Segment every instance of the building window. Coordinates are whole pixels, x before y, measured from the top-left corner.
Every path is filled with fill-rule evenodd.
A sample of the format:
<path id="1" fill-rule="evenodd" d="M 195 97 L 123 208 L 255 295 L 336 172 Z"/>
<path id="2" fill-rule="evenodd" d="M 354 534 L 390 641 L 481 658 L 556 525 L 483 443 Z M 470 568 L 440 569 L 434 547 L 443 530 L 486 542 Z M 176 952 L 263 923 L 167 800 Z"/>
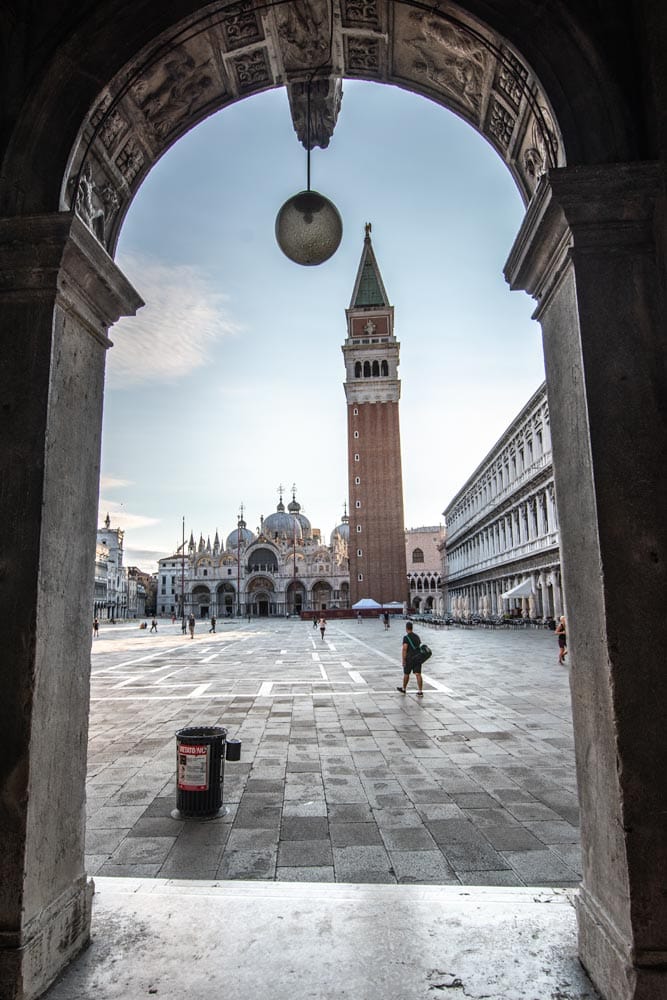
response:
<path id="1" fill-rule="evenodd" d="M 360 500 L 356 500 L 355 503 L 355 508 L 360 509 L 361 507 L 361 502 Z"/>
<path id="2" fill-rule="evenodd" d="M 389 375 L 388 364 L 386 360 L 381 361 L 381 372 L 382 376 L 386 377 Z"/>
<path id="3" fill-rule="evenodd" d="M 357 533 L 361 533 L 362 529 L 362 525 L 358 524 L 356 526 L 356 531 Z"/>
<path id="4" fill-rule="evenodd" d="M 412 555 L 412 563 L 424 563 L 424 555 L 423 551 L 419 548 L 414 548 Z"/>
<path id="5" fill-rule="evenodd" d="M 369 361 L 365 361 L 364 364 L 363 373 L 364 371 L 364 377 L 368 378 L 371 377 L 371 366 Z"/>
<path id="6" fill-rule="evenodd" d="M 354 460 L 355 462 L 359 462 L 360 458 L 359 454 L 358 453 L 354 455 Z"/>
<path id="7" fill-rule="evenodd" d="M 357 551 L 357 557 L 362 557 L 363 553 L 363 552 L 361 548 L 358 548 Z"/>
<path id="8" fill-rule="evenodd" d="M 359 432 L 355 430 L 353 435 L 355 439 L 358 439 L 359 437 Z"/>
<path id="9" fill-rule="evenodd" d="M 361 582 L 363 581 L 363 573 L 359 573 L 358 576 L 358 581 Z"/>
<path id="10" fill-rule="evenodd" d="M 356 476 L 358 477 L 355 477 L 355 485 L 360 485 L 360 477 Z"/>
<path id="11" fill-rule="evenodd" d="M 228 568 L 228 575 L 231 575 L 232 573 L 232 569 L 230 568 Z"/>
<path id="12" fill-rule="evenodd" d="M 166 583 L 166 575 L 163 575 L 162 578 L 162 584 L 165 585 Z"/>
<path id="13" fill-rule="evenodd" d="M 356 406 L 353 410 L 353 415 L 356 416 L 358 415 L 358 409 Z"/>
<path id="14" fill-rule="evenodd" d="M 166 588 L 164 587 L 162 588 L 161 589 L 161 595 L 166 595 Z"/>
<path id="15" fill-rule="evenodd" d="M 362 375 L 362 366 L 361 362 L 356 362 L 355 365 L 355 378 L 360 378 Z"/>
<path id="16" fill-rule="evenodd" d="M 175 577 L 173 574 L 171 577 L 171 581 L 172 587 L 175 583 Z"/>
<path id="17" fill-rule="evenodd" d="M 171 609 L 170 609 L 173 614 L 175 610 L 175 606 L 173 605 L 171 605 Z"/>
<path id="18" fill-rule="evenodd" d="M 203 575 L 205 578 L 208 574 L 208 573 L 207 569 L 203 569 Z"/>
<path id="19" fill-rule="evenodd" d="M 380 371 L 379 367 L 379 363 L 376 359 L 372 363 L 372 376 L 375 377 L 379 377 Z"/>

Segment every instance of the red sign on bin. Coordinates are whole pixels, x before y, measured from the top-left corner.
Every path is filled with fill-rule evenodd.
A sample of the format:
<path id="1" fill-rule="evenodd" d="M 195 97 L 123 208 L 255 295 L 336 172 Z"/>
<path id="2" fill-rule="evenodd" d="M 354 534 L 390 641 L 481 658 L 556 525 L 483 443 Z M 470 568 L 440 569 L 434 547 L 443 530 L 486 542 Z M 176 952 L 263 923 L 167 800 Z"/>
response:
<path id="1" fill-rule="evenodd" d="M 207 791 L 209 786 L 209 759 L 208 755 L 209 745 L 188 745 L 178 744 L 178 766 L 177 785 L 179 790 L 186 791 Z"/>

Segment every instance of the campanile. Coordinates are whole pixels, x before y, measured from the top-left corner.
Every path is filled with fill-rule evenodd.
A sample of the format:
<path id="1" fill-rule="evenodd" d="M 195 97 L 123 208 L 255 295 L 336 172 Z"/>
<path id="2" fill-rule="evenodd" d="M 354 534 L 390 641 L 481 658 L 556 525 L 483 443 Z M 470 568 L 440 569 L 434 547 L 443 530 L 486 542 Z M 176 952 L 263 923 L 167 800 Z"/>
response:
<path id="1" fill-rule="evenodd" d="M 371 598 L 381 604 L 407 600 L 407 587 L 399 415 L 400 382 L 398 378 L 399 345 L 394 336 L 394 309 L 389 303 L 372 246 L 370 222 L 365 228 L 365 239 L 347 318 L 347 337 L 342 348 L 346 367 L 345 390 L 347 403 L 348 435 L 350 595 L 352 604 L 362 598 Z"/>

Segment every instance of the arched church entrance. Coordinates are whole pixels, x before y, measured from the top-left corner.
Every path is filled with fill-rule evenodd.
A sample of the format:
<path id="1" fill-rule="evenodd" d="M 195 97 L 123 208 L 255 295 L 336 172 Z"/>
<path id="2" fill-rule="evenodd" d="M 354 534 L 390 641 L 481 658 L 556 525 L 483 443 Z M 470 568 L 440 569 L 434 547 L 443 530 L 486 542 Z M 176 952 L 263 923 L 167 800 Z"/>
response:
<path id="1" fill-rule="evenodd" d="M 126 18 L 118 0 L 100 0 L 88 14 L 68 13 L 68 35 L 51 35 L 52 20 L 34 21 L 28 3 L 16 3 L 3 26 L 3 50 L 27 55 L 5 61 L 6 108 L 0 151 L 0 327 L 3 339 L 3 517 L 7 635 L 2 723 L 5 743 L 1 780 L 3 856 L 0 860 L 0 913 L 6 941 L 0 953 L 0 978 L 17 995 L 34 997 L 89 938 L 91 891 L 83 866 L 83 815 L 89 669 L 89 568 L 93 563 L 104 362 L 110 324 L 140 307 L 141 299 L 111 259 L 127 206 L 151 166 L 176 139 L 208 114 L 249 94 L 286 83 L 297 132 L 304 137 L 306 109 L 310 106 L 314 142 L 326 145 L 338 113 L 341 77 L 373 79 L 406 87 L 455 111 L 483 134 L 507 164 L 527 203 L 526 216 L 506 264 L 506 280 L 534 297 L 543 332 L 564 575 L 570 610 L 574 720 L 582 813 L 584 876 L 578 907 L 581 958 L 605 998 L 627 1000 L 664 995 L 667 975 L 667 837 L 664 705 L 667 693 L 660 631 L 667 543 L 664 513 L 667 491 L 664 346 L 664 164 L 657 127 L 667 104 L 655 66 L 662 64 L 666 28 L 658 4 L 597 10 L 595 31 L 568 0 L 545 6 L 487 3 L 483 23 L 472 0 L 450 10 L 410 2 L 342 5 L 338 19 L 321 10 L 300 21 L 290 4 L 225 7 L 212 4 L 173 24 L 170 4 Z M 630 84 L 613 45 L 644 78 Z M 642 594 L 642 606 L 627 616 L 627 593 Z M 257 608 L 270 604 L 272 590 L 256 588 Z M 307 101 L 307 77 L 316 83 Z"/>

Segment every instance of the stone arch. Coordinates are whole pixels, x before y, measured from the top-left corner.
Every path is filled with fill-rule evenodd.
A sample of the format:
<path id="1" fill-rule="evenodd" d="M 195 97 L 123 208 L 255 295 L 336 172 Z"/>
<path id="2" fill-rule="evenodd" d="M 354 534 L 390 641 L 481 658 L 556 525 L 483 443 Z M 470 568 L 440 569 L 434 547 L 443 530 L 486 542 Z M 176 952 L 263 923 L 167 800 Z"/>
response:
<path id="1" fill-rule="evenodd" d="M 314 78 L 317 144 L 326 145 L 336 116 L 342 78 L 371 79 L 404 87 L 448 107 L 482 132 L 508 165 L 529 209 L 506 266 L 507 280 L 535 297 L 543 330 L 567 597 L 577 609 L 570 648 L 587 666 L 573 675 L 575 733 L 580 768 L 585 870 L 579 905 L 582 959 L 606 997 L 657 995 L 664 988 L 667 912 L 662 884 L 667 858 L 664 724 L 656 714 L 667 697 L 659 635 L 666 540 L 664 462 L 656 470 L 655 455 L 665 452 L 662 271 L 667 238 L 661 189 L 662 164 L 640 162 L 662 148 L 653 121 L 664 115 L 664 95 L 652 75 L 664 38 L 651 36 L 652 4 L 637 12 L 598 5 L 594 31 L 569 0 L 543 6 L 467 0 L 456 11 L 381 1 L 365 4 L 355 20 L 343 9 L 332 48 L 333 74 Z M 225 104 L 270 87 L 287 84 L 298 134 L 304 135 L 305 78 L 327 21 L 312 3 L 312 28 L 301 36 L 285 29 L 290 7 L 268 17 L 269 5 L 227 8 L 211 4 L 177 22 L 171 4 L 150 7 L 100 0 L 85 16 L 72 13 L 62 34 L 53 32 L 58 5 L 37 24 L 18 0 L 19 16 L 2 25 L 2 49 L 26 54 L 3 65 L 8 93 L 0 149 L 0 322 L 5 350 L 3 442 L 21 442 L 21 459 L 6 477 L 0 514 L 8 526 L 5 559 L 14 572 L 6 661 L 11 664 L 1 722 L 7 739 L 0 798 L 11 803 L 0 880 L 0 912 L 10 945 L 0 953 L 0 978 L 36 995 L 88 938 L 91 890 L 83 869 L 82 827 L 71 822 L 82 813 L 89 605 L 81 581 L 93 560 L 93 537 L 104 356 L 109 325 L 142 303 L 110 259 L 128 205 L 149 168 L 180 135 Z M 627 621 L 624 582 L 645 596 L 639 614 Z M 625 435 L 624 477 L 618 478 L 618 434 L 610 442 L 609 426 Z M 624 44 L 631 64 L 646 74 L 641 87 L 621 65 Z M 628 522 L 643 524 L 642 536 L 625 542 Z M 68 749 L 67 768 L 53 751 L 59 745 Z M 53 806 L 52 784 L 69 808 Z M 75 469 L 69 459 L 72 447 L 81 458 Z M 459 598 L 467 615 L 471 595 Z"/>

